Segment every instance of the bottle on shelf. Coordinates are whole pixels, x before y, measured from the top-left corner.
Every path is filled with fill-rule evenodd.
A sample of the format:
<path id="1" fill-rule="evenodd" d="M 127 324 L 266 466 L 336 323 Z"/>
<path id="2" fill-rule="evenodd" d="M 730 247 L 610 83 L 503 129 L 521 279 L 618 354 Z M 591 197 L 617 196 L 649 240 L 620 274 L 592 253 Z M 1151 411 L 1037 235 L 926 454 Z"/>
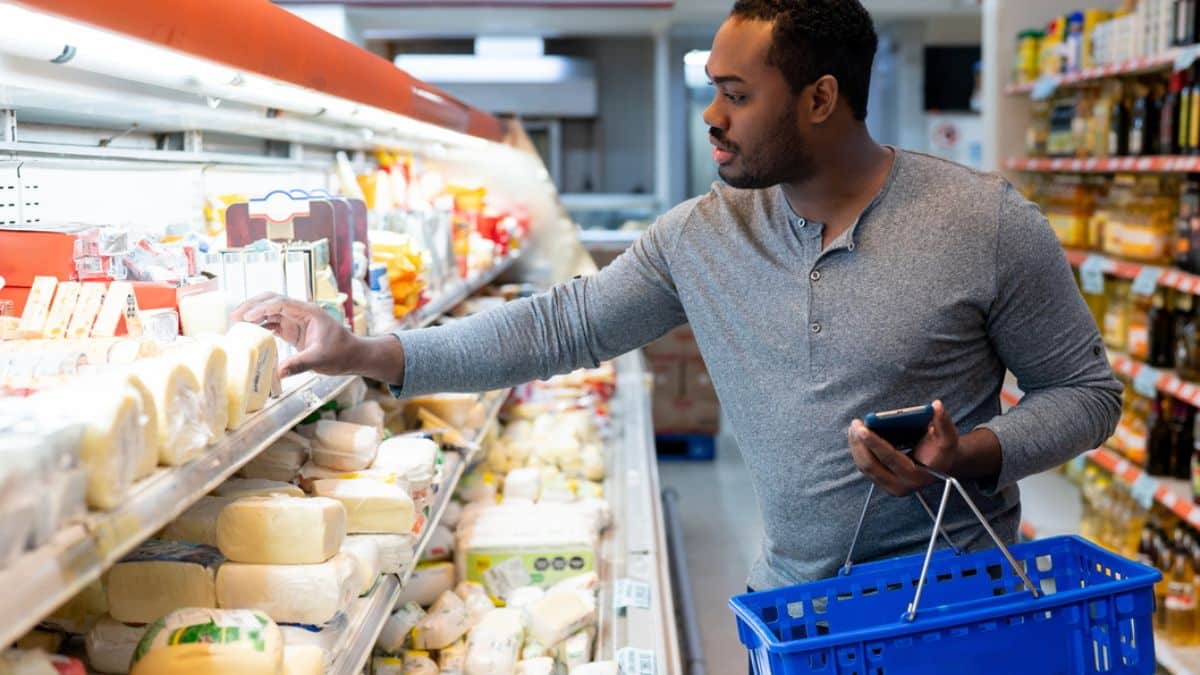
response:
<path id="1" fill-rule="evenodd" d="M 1189 99 L 1188 126 L 1188 140 L 1185 154 L 1197 154 L 1200 150 L 1200 69 L 1193 66 L 1190 79 L 1191 83 Z"/>
<path id="2" fill-rule="evenodd" d="M 1174 0 L 1172 10 L 1173 25 L 1172 46 L 1187 46 L 1195 43 L 1196 13 L 1196 0 Z"/>
<path id="3" fill-rule="evenodd" d="M 1154 534 L 1154 525 L 1146 522 L 1140 530 L 1140 535 L 1136 553 L 1134 560 L 1140 563 L 1152 567 L 1158 567 L 1157 550 L 1156 550 Z"/>
<path id="4" fill-rule="evenodd" d="M 1129 152 L 1130 120 L 1129 108 L 1125 100 L 1124 93 L 1118 83 L 1114 89 L 1114 95 L 1112 101 L 1112 106 L 1109 117 L 1110 121 L 1108 142 L 1107 147 L 1110 156 L 1127 156 Z"/>
<path id="5" fill-rule="evenodd" d="M 1173 296 L 1166 288 L 1160 288 L 1153 294 L 1151 307 L 1147 311 L 1147 319 L 1149 348 L 1148 361 L 1152 366 L 1159 368 L 1170 368 L 1174 367 L 1175 347 L 1174 339 L 1175 315 L 1173 304 Z"/>
<path id="6" fill-rule="evenodd" d="M 1131 111 L 1128 147 L 1128 154 L 1132 156 L 1154 155 L 1158 153 L 1158 133 L 1159 113 L 1154 88 L 1147 84 L 1137 84 L 1134 90 L 1134 100 Z"/>
<path id="7" fill-rule="evenodd" d="M 1197 447 L 1195 440 L 1197 431 L 1196 427 L 1200 422 L 1200 416 L 1193 419 L 1193 442 L 1191 458 L 1191 484 L 1193 503 L 1200 506 L 1200 447 Z"/>
<path id="8" fill-rule="evenodd" d="M 1166 603 L 1171 576 L 1170 572 L 1173 568 L 1173 558 L 1171 545 L 1162 527 L 1154 527 L 1154 532 L 1157 567 L 1163 573 L 1159 581 L 1155 584 L 1154 590 L 1156 603 L 1154 626 L 1156 631 L 1167 631 L 1167 608 Z"/>
<path id="9" fill-rule="evenodd" d="M 1177 127 L 1182 87 L 1182 75 L 1177 72 L 1172 74 L 1167 88 L 1159 106 L 1159 134 L 1158 151 L 1162 154 L 1179 154 Z"/>
<path id="10" fill-rule="evenodd" d="M 1151 316 L 1158 293 L 1148 296 L 1130 293 L 1130 310 L 1127 326 L 1126 349 L 1132 358 L 1144 362 L 1149 362 L 1151 358 Z"/>
<path id="11" fill-rule="evenodd" d="M 1194 272 L 1200 269 L 1197 265 L 1200 261 L 1200 232 L 1193 228 L 1200 223 L 1200 182 L 1190 176 L 1183 181 L 1180 190 L 1179 204 L 1176 216 L 1174 265 L 1180 269 L 1189 272 Z"/>
<path id="12" fill-rule="evenodd" d="M 1171 420 L 1175 451 L 1173 455 L 1172 476 L 1185 481 L 1191 479 L 1191 466 L 1195 443 L 1194 436 L 1194 428 L 1196 415 L 1195 408 L 1185 402 L 1177 400 L 1172 400 L 1171 409 Z"/>
<path id="13" fill-rule="evenodd" d="M 1177 135 L 1175 147 L 1178 154 L 1184 155 L 1190 153 L 1189 139 L 1192 105 L 1192 85 L 1191 70 L 1179 72 L 1181 83 L 1181 91 L 1176 119 L 1176 127 Z"/>
<path id="14" fill-rule="evenodd" d="M 1116 350 L 1125 350 L 1131 310 L 1130 299 L 1129 300 L 1131 282 L 1124 280 L 1114 280 L 1110 284 L 1112 291 L 1104 318 L 1103 335 L 1104 341 L 1109 348 Z"/>
<path id="15" fill-rule="evenodd" d="M 1195 620 L 1196 606 L 1195 572 L 1189 537 L 1181 525 L 1175 532 L 1166 601 L 1166 632 L 1168 640 L 1177 645 L 1186 645 L 1195 644 L 1196 640 Z"/>
<path id="16" fill-rule="evenodd" d="M 1151 412 L 1147 445 L 1147 453 L 1146 472 L 1153 476 L 1164 477 L 1171 476 L 1174 462 L 1175 448 L 1174 435 L 1171 422 L 1171 412 L 1169 402 L 1164 398 L 1160 396 Z"/>
<path id="17" fill-rule="evenodd" d="M 1189 293 L 1179 292 L 1175 297 L 1174 326 L 1173 330 L 1174 354 L 1174 367 L 1179 377 L 1195 382 L 1200 380 L 1200 342 L 1198 342 L 1197 318 L 1194 312 L 1194 297 Z"/>

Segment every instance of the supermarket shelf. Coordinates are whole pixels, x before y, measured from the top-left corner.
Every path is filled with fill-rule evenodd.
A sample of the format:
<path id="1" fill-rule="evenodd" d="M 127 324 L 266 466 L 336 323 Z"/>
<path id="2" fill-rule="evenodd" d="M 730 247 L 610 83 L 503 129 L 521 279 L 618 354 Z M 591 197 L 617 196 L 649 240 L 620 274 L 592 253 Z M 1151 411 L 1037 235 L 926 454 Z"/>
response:
<path id="1" fill-rule="evenodd" d="M 1173 371 L 1166 369 L 1155 369 L 1120 352 L 1109 350 L 1109 359 L 1115 371 L 1127 377 L 1136 378 L 1144 370 L 1149 368 L 1158 373 L 1155 383 L 1156 389 L 1161 393 L 1166 394 L 1183 401 L 1195 407 L 1200 407 L 1200 385 L 1180 379 Z"/>
<path id="2" fill-rule="evenodd" d="M 1191 173 L 1200 171 L 1200 156 L 1183 156 L 1163 155 L 1158 156 L 1092 158 L 1009 158 L 1003 163 L 1006 170 L 1033 172 L 1092 173 Z"/>
<path id="3" fill-rule="evenodd" d="M 1182 647 L 1174 646 L 1164 639 L 1155 635 L 1155 647 L 1156 659 L 1161 667 L 1173 675 L 1200 675 L 1200 647 Z"/>
<path id="4" fill-rule="evenodd" d="M 520 252 L 515 252 L 486 270 L 471 274 L 466 280 L 458 281 L 448 290 L 443 291 L 438 297 L 399 320 L 390 330 L 419 328 L 428 326 L 437 319 L 492 282 L 513 266 L 520 257 Z"/>
<path id="5" fill-rule="evenodd" d="M 351 381 L 351 377 L 331 377 L 303 374 L 284 380 L 285 395 L 274 401 L 198 459 L 179 467 L 162 468 L 138 484 L 121 506 L 107 512 L 89 514 L 83 525 L 64 529 L 48 544 L 24 555 L 0 573 L 0 588 L 4 589 L 0 607 L 0 644 L 10 644 L 142 542 L 182 513 L 187 507 L 223 482 L 288 429 L 335 396 Z"/>
<path id="6" fill-rule="evenodd" d="M 405 570 L 402 576 L 385 575 L 384 579 L 369 596 L 357 600 L 348 612 L 349 630 L 343 643 L 336 649 L 330 673 L 344 675 L 359 675 L 367 663 L 384 624 L 390 615 L 403 588 L 411 578 L 415 564 Z M 472 440 L 475 446 L 449 471 L 449 475 L 439 487 L 431 514 L 414 548 L 414 560 L 419 561 L 423 556 L 433 532 L 442 517 L 461 478 L 477 458 L 479 451 L 478 443 L 496 422 L 501 408 L 511 390 L 505 389 L 486 393 L 481 396 L 481 402 L 487 411 L 484 424 L 476 431 Z"/>
<path id="7" fill-rule="evenodd" d="M 1088 69 L 1072 74 L 1052 77 L 1056 87 L 1061 87 L 1086 84 L 1110 77 L 1141 74 L 1164 70 L 1174 65 L 1178 57 L 1183 53 L 1183 49 L 1173 49 L 1158 55 L 1133 59 L 1117 64 L 1112 64 Z M 1005 86 L 1005 94 L 1010 95 L 1031 94 L 1038 83 L 1031 82 Z"/>
<path id="8" fill-rule="evenodd" d="M 1200 276 L 1169 267 L 1162 268 L 1155 266 L 1121 260 L 1086 250 L 1063 248 L 1068 261 L 1073 267 L 1080 268 L 1090 257 L 1099 260 L 1103 263 L 1102 270 L 1104 274 L 1127 279 L 1136 279 L 1147 268 L 1159 270 L 1157 285 L 1195 295 L 1200 295 Z"/>

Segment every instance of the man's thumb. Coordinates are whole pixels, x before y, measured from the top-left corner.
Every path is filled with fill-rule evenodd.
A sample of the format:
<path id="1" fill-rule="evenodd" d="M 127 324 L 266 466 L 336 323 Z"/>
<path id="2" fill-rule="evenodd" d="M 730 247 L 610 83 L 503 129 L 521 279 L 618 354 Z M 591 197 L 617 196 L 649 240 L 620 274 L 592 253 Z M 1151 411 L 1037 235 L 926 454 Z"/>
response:
<path id="1" fill-rule="evenodd" d="M 281 378 L 309 371 L 318 366 L 317 351 L 315 348 L 311 347 L 283 360 L 279 365 L 279 375 Z"/>

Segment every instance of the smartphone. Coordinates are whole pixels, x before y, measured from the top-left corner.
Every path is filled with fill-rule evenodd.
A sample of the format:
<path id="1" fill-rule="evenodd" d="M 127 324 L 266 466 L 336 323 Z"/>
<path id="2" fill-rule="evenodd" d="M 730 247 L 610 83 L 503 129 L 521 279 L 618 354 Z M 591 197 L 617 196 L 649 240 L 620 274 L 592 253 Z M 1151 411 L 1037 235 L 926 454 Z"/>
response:
<path id="1" fill-rule="evenodd" d="M 866 427 L 901 451 L 911 451 L 926 434 L 934 415 L 932 403 L 924 405 L 868 414 L 864 420 Z"/>

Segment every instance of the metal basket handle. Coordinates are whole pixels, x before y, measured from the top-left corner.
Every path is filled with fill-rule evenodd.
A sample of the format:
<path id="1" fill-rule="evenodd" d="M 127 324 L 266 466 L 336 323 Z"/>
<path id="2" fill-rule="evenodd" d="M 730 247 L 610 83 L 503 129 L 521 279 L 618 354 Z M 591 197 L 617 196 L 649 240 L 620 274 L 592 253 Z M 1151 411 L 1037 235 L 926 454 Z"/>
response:
<path id="1" fill-rule="evenodd" d="M 943 529 L 942 525 L 946 508 L 951 494 L 951 485 L 957 490 L 982 526 L 1035 599 L 1041 597 L 1041 594 L 1001 540 L 958 480 L 923 465 L 917 465 L 929 474 L 944 482 L 944 490 L 936 515 L 919 492 L 913 493 L 933 522 L 933 526 L 914 596 L 902 619 L 910 622 L 915 619 L 935 545 L 939 534 L 956 555 L 962 553 Z M 843 567 L 839 573 L 846 576 L 851 572 L 853 555 L 876 485 L 871 483 L 855 529 L 854 536 Z"/>

